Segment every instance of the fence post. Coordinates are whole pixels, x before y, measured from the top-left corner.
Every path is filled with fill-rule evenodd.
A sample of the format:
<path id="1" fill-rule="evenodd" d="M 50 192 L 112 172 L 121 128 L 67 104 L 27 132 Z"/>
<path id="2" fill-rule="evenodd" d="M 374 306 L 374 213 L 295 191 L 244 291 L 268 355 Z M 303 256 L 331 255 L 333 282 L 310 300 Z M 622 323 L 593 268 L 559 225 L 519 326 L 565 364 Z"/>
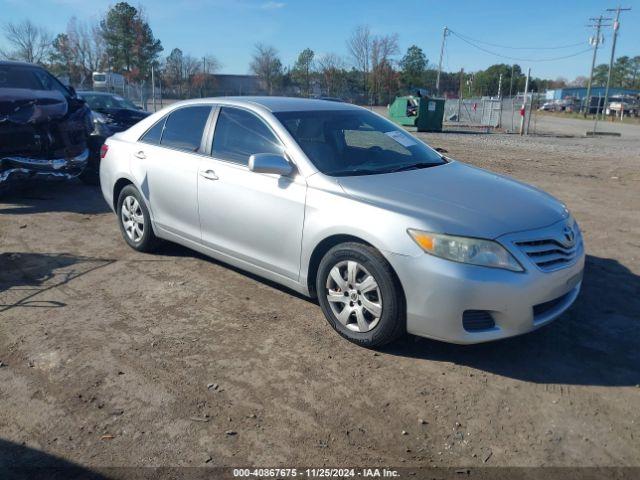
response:
<path id="1" fill-rule="evenodd" d="M 530 124 L 533 107 L 533 92 L 532 90 L 531 96 L 529 110 L 529 115 L 527 121 L 526 133 L 528 136 L 529 132 Z"/>
<path id="2" fill-rule="evenodd" d="M 461 111 L 463 92 L 463 86 L 464 70 L 462 67 L 460 73 L 460 78 L 458 105 L 457 120 L 459 124 L 461 120 Z"/>

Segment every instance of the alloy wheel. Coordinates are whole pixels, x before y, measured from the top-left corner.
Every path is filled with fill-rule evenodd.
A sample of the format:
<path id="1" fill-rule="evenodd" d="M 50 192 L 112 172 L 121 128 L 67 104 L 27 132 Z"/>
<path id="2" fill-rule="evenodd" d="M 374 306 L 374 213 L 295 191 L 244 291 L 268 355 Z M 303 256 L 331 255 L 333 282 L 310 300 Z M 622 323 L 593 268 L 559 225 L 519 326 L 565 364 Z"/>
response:
<path id="1" fill-rule="evenodd" d="M 326 280 L 326 297 L 332 310 L 338 321 L 347 328 L 355 332 L 365 333 L 370 331 L 378 325 L 382 312 L 382 298 L 378 282 L 362 265 L 355 261 L 349 260 L 340 262 L 333 266 Z"/>
<path id="2" fill-rule="evenodd" d="M 137 199 L 134 196 L 130 195 L 124 198 L 121 210 L 121 219 L 125 232 L 129 239 L 136 243 L 140 242 L 142 240 L 144 233 L 144 216 L 140 205 Z"/>

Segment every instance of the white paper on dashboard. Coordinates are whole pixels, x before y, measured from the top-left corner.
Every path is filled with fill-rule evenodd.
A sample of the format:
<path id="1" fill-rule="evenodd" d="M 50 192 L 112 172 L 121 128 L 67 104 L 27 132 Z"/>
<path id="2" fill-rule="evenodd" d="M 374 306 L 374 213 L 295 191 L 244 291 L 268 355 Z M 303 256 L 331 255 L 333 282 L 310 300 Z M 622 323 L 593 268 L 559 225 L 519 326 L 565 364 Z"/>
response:
<path id="1" fill-rule="evenodd" d="M 398 143 L 405 147 L 416 145 L 416 142 L 408 136 L 398 131 L 390 131 L 384 133 Z"/>

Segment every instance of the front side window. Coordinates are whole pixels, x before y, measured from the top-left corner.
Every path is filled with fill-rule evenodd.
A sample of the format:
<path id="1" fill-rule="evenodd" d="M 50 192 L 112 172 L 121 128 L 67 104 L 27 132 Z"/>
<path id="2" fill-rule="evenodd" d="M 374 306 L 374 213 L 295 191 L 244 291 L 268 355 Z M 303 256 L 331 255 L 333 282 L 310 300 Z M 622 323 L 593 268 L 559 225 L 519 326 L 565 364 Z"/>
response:
<path id="1" fill-rule="evenodd" d="M 439 154 L 394 124 L 366 110 L 337 110 L 333 111 L 310 111 L 278 112 L 274 113 L 297 142 L 316 168 L 327 175 L 340 176 L 378 174 L 440 165 L 447 162 Z"/>
<path id="2" fill-rule="evenodd" d="M 202 135 L 209 115 L 211 110 L 211 106 L 193 106 L 180 108 L 169 114 L 165 124 L 160 143 L 163 146 L 175 148 L 191 152 L 197 152 L 201 145 Z"/>
<path id="3" fill-rule="evenodd" d="M 282 154 L 283 149 L 279 141 L 263 121 L 253 114 L 244 110 L 234 108 L 224 107 L 220 111 L 216 124 L 212 148 L 212 156 L 221 159 L 244 165 L 248 164 L 249 157 L 253 154 L 266 153 Z"/>

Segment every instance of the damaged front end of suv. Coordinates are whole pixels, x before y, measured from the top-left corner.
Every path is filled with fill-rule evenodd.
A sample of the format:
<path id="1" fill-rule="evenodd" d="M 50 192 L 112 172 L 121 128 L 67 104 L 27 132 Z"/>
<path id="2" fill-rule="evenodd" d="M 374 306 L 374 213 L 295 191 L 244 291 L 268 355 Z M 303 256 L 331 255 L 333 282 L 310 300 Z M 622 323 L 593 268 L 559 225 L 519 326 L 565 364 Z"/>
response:
<path id="1" fill-rule="evenodd" d="M 68 179 L 78 176 L 85 168 L 89 157 L 88 136 L 92 129 L 91 112 L 83 100 L 77 98 L 74 91 L 66 87 L 45 70 L 34 65 L 10 62 L 0 62 L 0 191 L 5 190 L 19 182 L 35 178 L 47 177 Z"/>

